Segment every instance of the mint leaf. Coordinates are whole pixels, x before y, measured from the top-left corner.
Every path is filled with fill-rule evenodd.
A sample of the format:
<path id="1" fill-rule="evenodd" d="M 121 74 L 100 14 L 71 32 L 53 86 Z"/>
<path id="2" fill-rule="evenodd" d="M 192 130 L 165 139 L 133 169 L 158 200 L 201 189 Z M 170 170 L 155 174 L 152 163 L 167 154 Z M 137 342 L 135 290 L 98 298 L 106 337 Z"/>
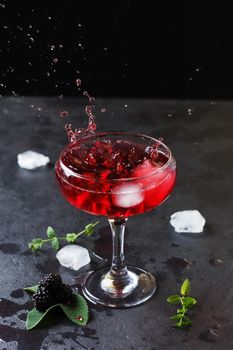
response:
<path id="1" fill-rule="evenodd" d="M 192 321 L 190 320 L 188 321 L 182 321 L 180 325 L 179 327 L 178 325 L 179 328 L 188 326 L 192 324 Z"/>
<path id="2" fill-rule="evenodd" d="M 41 312 L 34 308 L 29 312 L 28 311 L 26 322 L 26 329 L 29 330 L 30 330 L 37 326 L 40 322 L 50 310 L 60 305 L 58 304 L 52 306 L 44 312 Z"/>
<path id="3" fill-rule="evenodd" d="M 178 322 L 176 324 L 175 322 L 175 326 L 178 328 L 181 328 L 182 327 L 182 323 Z"/>
<path id="4" fill-rule="evenodd" d="M 183 297 L 183 304 L 184 304 L 186 308 L 190 308 L 197 303 L 197 300 L 195 298 L 191 297 Z"/>
<path id="5" fill-rule="evenodd" d="M 85 226 L 85 231 L 84 233 L 89 236 L 90 234 L 91 236 L 94 232 L 94 230 L 95 226 L 99 223 L 97 220 L 97 222 L 93 224 L 94 223 L 91 223 Z"/>
<path id="6" fill-rule="evenodd" d="M 44 240 L 43 240 L 40 238 L 36 238 L 32 240 L 28 245 L 31 250 L 35 251 L 39 249 L 43 246 Z"/>
<path id="7" fill-rule="evenodd" d="M 177 314 L 181 313 L 186 312 L 186 308 L 184 306 L 183 308 L 177 309 Z"/>
<path id="8" fill-rule="evenodd" d="M 85 299 L 80 295 L 77 294 L 73 294 L 72 299 L 71 305 L 60 304 L 61 307 L 68 318 L 73 322 L 79 325 L 83 326 L 87 324 L 89 315 L 88 306 Z"/>
<path id="9" fill-rule="evenodd" d="M 190 319 L 187 315 L 183 315 L 183 317 L 182 317 L 184 321 L 190 321 Z"/>
<path id="10" fill-rule="evenodd" d="M 50 239 L 54 238 L 56 235 L 54 229 L 50 226 L 48 226 L 47 231 L 47 237 Z"/>
<path id="11" fill-rule="evenodd" d="M 27 292 L 32 293 L 36 293 L 38 288 L 38 285 L 34 285 L 34 286 L 22 288 Z"/>
<path id="12" fill-rule="evenodd" d="M 180 300 L 180 296 L 178 295 L 172 295 L 167 298 L 167 302 L 171 304 L 179 304 Z"/>
<path id="13" fill-rule="evenodd" d="M 182 285 L 181 288 L 181 290 L 180 291 L 182 296 L 186 296 L 189 295 L 191 288 L 191 287 L 190 283 L 188 279 L 185 279 L 185 280 Z"/>
<path id="14" fill-rule="evenodd" d="M 172 295 L 167 298 L 167 302 L 171 304 L 179 304 L 179 307 L 176 312 L 176 315 L 171 316 L 170 319 L 174 321 L 179 321 L 174 324 L 178 328 L 189 326 L 193 323 L 187 314 L 187 313 L 190 308 L 197 303 L 197 300 L 189 295 L 191 289 L 191 285 L 188 279 L 185 279 L 180 289 L 181 296 L 177 295 Z"/>
<path id="15" fill-rule="evenodd" d="M 88 236 L 93 234 L 94 230 L 94 226 L 92 223 L 85 226 L 85 234 L 88 235 Z"/>
<path id="16" fill-rule="evenodd" d="M 74 243 L 77 238 L 77 234 L 73 233 L 70 233 L 66 234 L 66 240 L 71 243 Z"/>
<path id="17" fill-rule="evenodd" d="M 50 226 L 49 225 L 46 232 L 48 237 L 47 239 L 37 238 L 33 239 L 28 245 L 31 250 L 35 252 L 36 251 L 40 250 L 44 244 L 51 243 L 52 247 L 56 250 L 58 250 L 60 245 L 59 242 L 60 241 L 64 240 L 69 242 L 70 243 L 74 243 L 79 236 L 83 234 L 85 234 L 88 236 L 92 234 L 93 234 L 95 226 L 99 223 L 98 221 L 94 223 L 91 223 L 85 226 L 85 229 L 76 234 L 77 233 L 70 233 L 66 234 L 66 236 L 57 237 L 55 230 Z"/>
<path id="18" fill-rule="evenodd" d="M 58 238 L 56 237 L 54 237 L 51 241 L 51 242 L 53 249 L 58 250 L 60 245 L 59 242 Z"/>
<path id="19" fill-rule="evenodd" d="M 174 315 L 170 317 L 170 319 L 176 321 L 181 319 L 182 317 L 182 315 L 178 314 L 176 315 Z"/>

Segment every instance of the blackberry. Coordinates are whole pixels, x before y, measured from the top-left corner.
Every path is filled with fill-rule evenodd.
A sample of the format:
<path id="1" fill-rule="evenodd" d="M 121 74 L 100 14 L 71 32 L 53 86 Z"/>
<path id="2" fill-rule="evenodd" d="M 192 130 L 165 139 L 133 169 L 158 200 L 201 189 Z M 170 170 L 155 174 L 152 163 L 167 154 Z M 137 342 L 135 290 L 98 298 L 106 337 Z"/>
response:
<path id="1" fill-rule="evenodd" d="M 56 298 L 59 303 L 61 303 L 65 304 L 70 301 L 70 300 L 72 296 L 72 290 L 70 286 L 65 284 L 62 284 L 61 288 L 57 291 Z"/>
<path id="2" fill-rule="evenodd" d="M 50 290 L 56 290 L 60 288 L 62 284 L 62 280 L 60 275 L 59 274 L 51 273 L 45 277 L 39 284 L 39 287 L 44 287 Z"/>
<path id="3" fill-rule="evenodd" d="M 33 294 L 34 304 L 34 305 L 37 310 L 42 312 L 49 308 L 51 306 L 55 304 L 54 302 L 54 298 L 53 297 L 45 287 L 39 287 L 36 293 Z"/>
<path id="4" fill-rule="evenodd" d="M 64 304 L 68 303 L 71 299 L 72 295 L 72 290 L 70 286 L 63 283 L 60 275 L 52 273 L 47 276 L 39 283 L 37 292 L 33 294 L 34 304 L 38 311 L 44 311 L 53 305 L 60 303 L 64 303 Z"/>

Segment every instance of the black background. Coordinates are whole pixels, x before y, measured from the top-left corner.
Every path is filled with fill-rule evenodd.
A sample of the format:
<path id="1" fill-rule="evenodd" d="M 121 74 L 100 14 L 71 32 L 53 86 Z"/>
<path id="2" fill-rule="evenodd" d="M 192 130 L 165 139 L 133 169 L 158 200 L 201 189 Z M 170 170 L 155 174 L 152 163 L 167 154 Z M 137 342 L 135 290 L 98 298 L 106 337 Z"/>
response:
<path id="1" fill-rule="evenodd" d="M 1 23 L 0 72 L 0 95 L 75 95 L 80 94 L 75 82 L 78 77 L 82 79 L 82 89 L 88 90 L 92 95 L 99 96 L 178 98 L 231 98 L 233 93 L 233 67 L 232 60 L 233 36 L 231 10 L 222 5 L 205 2 L 205 6 L 196 2 L 178 2 L 164 1 L 160 3 L 149 1 L 81 1 L 70 0 L 41 2 L 43 1 L 21 2 L 0 0 Z"/>

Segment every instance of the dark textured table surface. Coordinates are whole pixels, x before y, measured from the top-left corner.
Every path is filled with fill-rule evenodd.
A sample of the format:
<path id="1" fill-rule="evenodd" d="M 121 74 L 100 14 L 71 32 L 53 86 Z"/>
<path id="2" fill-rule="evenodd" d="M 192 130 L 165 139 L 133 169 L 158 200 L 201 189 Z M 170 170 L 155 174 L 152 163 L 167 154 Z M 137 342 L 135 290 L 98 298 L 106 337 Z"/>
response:
<path id="1" fill-rule="evenodd" d="M 164 204 L 154 211 L 129 219 L 126 239 L 126 261 L 146 268 L 157 276 L 159 287 L 153 298 L 140 306 L 124 310 L 114 310 L 90 305 L 91 319 L 86 327 L 77 327 L 63 317 L 47 327 L 39 327 L 31 331 L 25 331 L 25 312 L 32 307 L 30 296 L 22 291 L 23 287 L 37 283 L 47 273 L 58 270 L 65 281 L 71 283 L 77 273 L 58 265 L 54 251 L 48 248 L 39 255 L 31 254 L 27 248 L 28 242 L 36 236 L 45 234 L 46 226 L 51 225 L 60 233 L 78 231 L 86 224 L 95 220 L 94 216 L 78 211 L 67 203 L 60 195 L 54 177 L 54 164 L 59 153 L 67 142 L 63 127 L 65 122 L 72 121 L 75 126 L 84 126 L 86 120 L 83 111 L 85 101 L 73 98 L 1 98 L 0 103 L 0 264 L 0 349 L 38 350 L 43 349 L 138 350 L 179 349 L 233 349 L 233 241 L 232 208 L 233 188 L 232 184 L 233 166 L 232 158 L 233 150 L 233 102 L 191 101 L 97 99 L 97 112 L 102 106 L 107 108 L 107 113 L 98 113 L 97 122 L 100 130 L 136 131 L 156 137 L 162 136 L 172 150 L 177 161 L 178 175 L 177 183 L 172 195 Z M 188 330 L 177 330 L 172 327 L 169 317 L 176 309 L 166 303 L 167 296 L 178 291 L 181 283 L 187 276 L 192 282 L 192 295 L 198 299 L 198 305 L 191 311 L 193 326 Z M 173 212 L 186 209 L 198 209 L 206 219 L 205 232 L 198 234 L 177 234 L 168 222 Z M 110 235 L 106 218 L 100 218 L 100 223 L 93 238 L 81 238 L 81 244 L 100 253 L 110 253 Z M 20 169 L 17 164 L 17 154 L 29 149 L 35 150 L 50 156 L 52 165 L 31 171 Z M 72 117 L 60 118 L 58 113 L 66 109 Z"/>

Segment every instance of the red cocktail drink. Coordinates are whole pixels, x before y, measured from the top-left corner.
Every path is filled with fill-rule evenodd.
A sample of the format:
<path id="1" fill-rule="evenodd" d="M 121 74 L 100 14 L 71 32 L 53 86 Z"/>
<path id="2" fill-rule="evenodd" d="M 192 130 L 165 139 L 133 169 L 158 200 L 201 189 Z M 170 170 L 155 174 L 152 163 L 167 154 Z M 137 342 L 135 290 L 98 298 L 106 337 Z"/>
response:
<path id="1" fill-rule="evenodd" d="M 152 209 L 165 200 L 170 193 L 174 185 L 176 173 L 174 164 L 168 164 L 170 155 L 166 148 L 161 142 L 156 142 L 152 138 L 150 147 L 145 141 L 148 137 L 138 135 L 136 136 L 120 133 L 106 134 L 98 134 L 86 137 L 69 145 L 62 153 L 59 161 L 56 166 L 56 172 L 62 193 L 71 204 L 84 211 L 94 214 L 107 216 L 108 218 L 127 217 L 145 212 Z"/>
<path id="2" fill-rule="evenodd" d="M 56 164 L 56 175 L 61 191 L 66 199 L 77 208 L 92 214 L 106 216 L 110 223 L 113 239 L 113 255 L 111 267 L 104 267 L 92 273 L 87 279 L 83 291 L 86 297 L 92 302 L 112 307 L 127 307 L 139 304 L 150 298 L 156 289 L 156 284 L 154 276 L 144 270 L 134 266 L 127 268 L 124 262 L 123 244 L 125 224 L 128 217 L 151 210 L 162 203 L 170 194 L 174 186 L 176 175 L 176 164 L 168 147 L 161 141 L 144 135 L 115 132 L 103 133 L 93 133 L 71 138 L 71 143 L 62 152 Z M 76 135 L 70 131 L 71 136 Z"/>

